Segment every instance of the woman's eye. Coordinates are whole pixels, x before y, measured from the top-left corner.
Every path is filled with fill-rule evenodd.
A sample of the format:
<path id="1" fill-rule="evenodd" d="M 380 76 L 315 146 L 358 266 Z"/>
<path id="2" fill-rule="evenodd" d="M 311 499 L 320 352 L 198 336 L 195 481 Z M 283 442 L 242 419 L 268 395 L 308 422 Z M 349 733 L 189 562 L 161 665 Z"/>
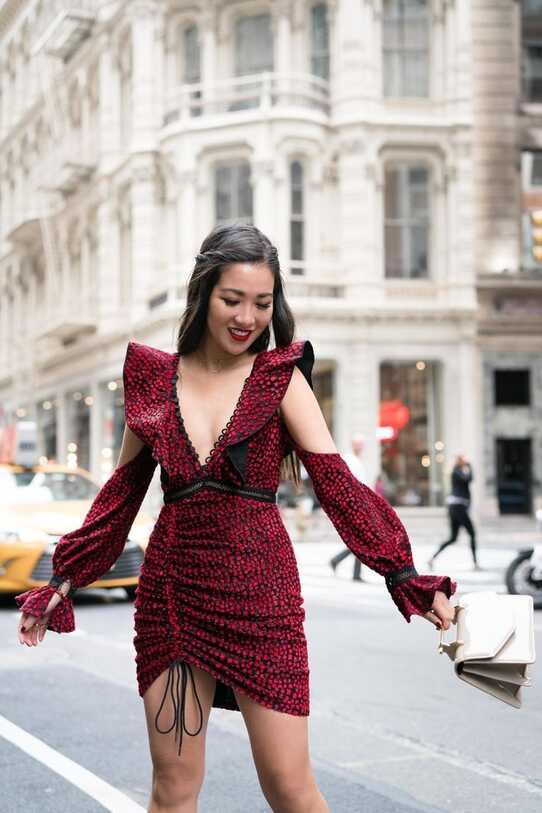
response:
<path id="1" fill-rule="evenodd" d="M 231 307 L 236 305 L 239 304 L 239 301 L 231 300 L 227 299 L 223 299 L 223 300 L 227 305 Z M 268 304 L 258 304 L 257 307 L 261 309 L 267 309 L 272 305 Z"/>

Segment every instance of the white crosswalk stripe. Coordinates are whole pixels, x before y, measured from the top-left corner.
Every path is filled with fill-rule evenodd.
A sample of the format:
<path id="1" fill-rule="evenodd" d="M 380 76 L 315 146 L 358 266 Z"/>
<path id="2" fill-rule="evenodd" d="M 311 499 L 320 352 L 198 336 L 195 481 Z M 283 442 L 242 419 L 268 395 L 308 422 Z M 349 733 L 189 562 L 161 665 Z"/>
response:
<path id="1" fill-rule="evenodd" d="M 362 564 L 362 582 L 355 582 L 352 578 L 354 560 L 352 555 L 342 561 L 334 574 L 328 560 L 342 548 L 335 542 L 301 542 L 293 545 L 298 564 L 303 595 L 306 600 L 327 606 L 352 609 L 369 607 L 385 609 L 394 609 L 383 578 Z M 513 549 L 493 548 L 481 548 L 478 557 L 483 570 L 473 571 L 469 552 L 463 549 L 442 555 L 437 562 L 433 572 L 437 575 L 448 575 L 458 583 L 457 594 L 480 590 L 490 590 L 505 594 L 504 571 L 517 552 Z M 414 561 L 419 574 L 432 574 L 425 564 L 434 549 L 421 544 L 414 549 Z"/>

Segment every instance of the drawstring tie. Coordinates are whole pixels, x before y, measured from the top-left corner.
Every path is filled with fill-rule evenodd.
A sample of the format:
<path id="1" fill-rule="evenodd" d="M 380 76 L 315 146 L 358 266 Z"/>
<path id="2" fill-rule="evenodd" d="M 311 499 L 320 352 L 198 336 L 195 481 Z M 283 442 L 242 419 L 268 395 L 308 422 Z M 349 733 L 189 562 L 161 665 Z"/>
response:
<path id="1" fill-rule="evenodd" d="M 203 724 L 203 713 L 200 701 L 197 694 L 194 678 L 190 664 L 186 663 L 180 659 L 176 659 L 169 667 L 167 683 L 160 706 L 155 718 L 155 727 L 159 733 L 168 734 L 175 726 L 175 741 L 179 736 L 179 747 L 178 754 L 180 757 L 183 735 L 183 729 L 190 736 L 195 736 L 201 731 Z M 186 728 L 185 721 L 186 690 L 188 682 L 188 676 L 189 672 L 192 682 L 193 690 L 199 709 L 201 722 L 197 731 L 191 732 Z M 161 730 L 158 725 L 158 720 L 170 687 L 174 713 L 174 718 L 170 727 L 165 730 Z M 180 679 L 182 671 L 182 688 L 179 692 Z"/>

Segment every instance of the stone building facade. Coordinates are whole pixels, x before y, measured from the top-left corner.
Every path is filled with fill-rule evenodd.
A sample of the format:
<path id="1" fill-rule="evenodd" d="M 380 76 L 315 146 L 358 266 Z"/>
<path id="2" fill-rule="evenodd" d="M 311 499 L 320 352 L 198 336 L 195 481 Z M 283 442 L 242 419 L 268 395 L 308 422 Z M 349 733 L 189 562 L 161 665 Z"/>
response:
<path id="1" fill-rule="evenodd" d="M 532 0 L 521 2 L 495 1 L 473 3 L 472 17 L 474 52 L 473 66 L 474 184 L 475 233 L 478 304 L 478 338 L 482 375 L 481 420 L 483 443 L 483 509 L 487 514 L 529 513 L 542 505 L 542 254 L 538 248 L 542 238 L 536 222 L 542 219 L 542 84 L 542 1 Z"/>
<path id="2" fill-rule="evenodd" d="M 518 266 L 522 207 L 517 175 L 519 132 L 532 132 L 536 121 L 514 112 L 512 91 L 519 68 L 520 4 L 471 0 L 230 0 L 189 3 L 182 0 L 79 1 L 7 0 L 0 11 L 0 426 L 29 415 L 38 422 L 43 456 L 85 466 L 104 480 L 118 455 L 123 424 L 121 367 L 128 338 L 172 351 L 194 255 L 204 237 L 217 222 L 253 222 L 269 235 L 279 250 L 286 292 L 297 319 L 297 337 L 310 337 L 316 352 L 315 389 L 339 449 L 347 449 L 353 432 L 364 433 L 366 465 L 371 481 L 382 471 L 390 500 L 405 511 L 442 513 L 454 453 L 462 449 L 472 460 L 477 477 L 474 488 L 476 509 L 497 513 L 495 462 L 490 453 L 494 420 L 486 397 L 488 368 L 510 352 L 512 363 L 536 354 L 527 331 L 506 334 L 510 303 L 497 314 L 493 302 L 505 279 L 499 266 L 505 257 L 510 299 L 538 280 L 536 267 L 526 275 Z M 497 65 L 502 42 L 484 30 L 484 13 L 498 17 L 501 38 L 509 36 L 509 62 Z M 490 81 L 505 91 L 505 102 L 491 89 Z M 508 202 L 499 206 L 494 191 Z"/>

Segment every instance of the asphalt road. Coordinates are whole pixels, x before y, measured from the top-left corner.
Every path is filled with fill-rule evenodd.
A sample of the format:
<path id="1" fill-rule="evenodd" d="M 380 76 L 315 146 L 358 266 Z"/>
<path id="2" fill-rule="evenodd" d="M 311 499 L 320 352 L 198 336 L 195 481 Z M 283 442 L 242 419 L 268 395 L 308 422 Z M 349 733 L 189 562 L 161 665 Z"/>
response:
<path id="1" fill-rule="evenodd" d="M 352 557 L 343 562 L 334 577 L 326 562 L 341 543 L 297 543 L 296 547 L 305 598 L 311 674 L 310 749 L 317 781 L 333 813 L 401 813 L 427 811 L 534 813 L 542 809 L 542 681 L 534 670 L 532 687 L 524 689 L 524 707 L 517 711 L 464 684 L 453 675 L 451 661 L 437 653 L 438 634 L 432 625 L 418 617 L 407 625 L 391 601 L 380 578 L 366 570 L 367 584 L 351 582 Z M 137 693 L 133 655 L 133 607 L 120 591 L 78 594 L 76 601 L 77 632 L 62 636 L 49 632 L 41 645 L 32 649 L 20 646 L 15 635 L 18 612 L 8 601 L 0 609 L 0 762 L 2 779 L 1 813 L 46 813 L 112 810 L 117 813 L 147 810 L 151 773 L 142 703 Z M 261 794 L 241 713 L 213 708 L 208 731 L 206 778 L 199 805 L 200 813 L 256 813 L 270 809 Z M 502 589 L 502 568 L 512 553 L 501 547 L 483 549 L 486 571 L 471 574 L 465 548 L 447 552 L 438 571 L 459 579 L 459 590 Z M 535 614 L 537 650 L 542 653 L 542 611 Z M 418 570 L 430 551 L 420 544 L 414 548 Z"/>

